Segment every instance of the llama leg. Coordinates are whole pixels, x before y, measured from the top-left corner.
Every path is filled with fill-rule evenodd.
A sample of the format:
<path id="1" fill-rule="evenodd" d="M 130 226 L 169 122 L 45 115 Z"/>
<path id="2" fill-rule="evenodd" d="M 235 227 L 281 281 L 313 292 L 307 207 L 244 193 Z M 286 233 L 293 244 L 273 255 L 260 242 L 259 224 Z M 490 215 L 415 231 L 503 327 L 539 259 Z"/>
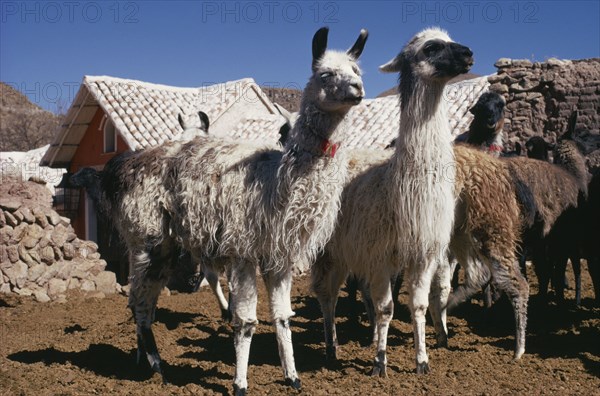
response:
<path id="1" fill-rule="evenodd" d="M 402 284 L 403 280 L 403 275 L 402 271 L 399 271 L 391 277 L 392 289 L 392 298 L 395 303 L 399 301 L 399 297 Z"/>
<path id="2" fill-rule="evenodd" d="M 520 269 L 525 279 L 529 279 L 527 277 L 527 272 L 526 261 L 528 249 L 524 246 L 521 248 L 521 252 L 519 252 L 518 257 Z"/>
<path id="3" fill-rule="evenodd" d="M 576 304 L 579 306 L 581 303 L 581 265 L 580 258 L 578 254 L 572 254 L 570 258 L 573 269 L 575 281 L 576 295 Z"/>
<path id="4" fill-rule="evenodd" d="M 213 269 L 209 267 L 204 267 L 204 273 L 208 283 L 217 299 L 220 307 L 221 313 L 221 317 L 223 321 L 230 321 L 230 314 L 228 301 L 225 297 L 220 284 L 218 272 Z"/>
<path id="5" fill-rule="evenodd" d="M 330 259 L 327 253 L 323 253 L 316 261 L 311 269 L 312 285 L 312 289 L 316 295 L 322 311 L 324 322 L 324 334 L 326 349 L 326 358 L 328 362 L 333 362 L 337 360 L 337 340 L 335 324 L 335 310 L 340 287 L 347 276 L 347 272 L 339 270 L 336 266 L 331 265 Z"/>
<path id="6" fill-rule="evenodd" d="M 436 333 L 436 341 L 437 346 L 447 348 L 448 346 L 448 333 L 446 324 L 447 320 L 447 304 L 451 286 L 451 268 L 448 262 L 440 263 L 432 281 L 431 290 L 429 297 L 430 308 L 430 312 L 434 325 Z"/>
<path id="7" fill-rule="evenodd" d="M 514 357 L 515 360 L 519 359 L 523 354 L 525 350 L 525 343 L 527 316 L 527 308 L 529 292 L 529 285 L 521 273 L 517 263 L 505 258 L 500 259 L 491 259 L 491 269 L 493 273 L 494 279 L 498 287 L 507 294 L 513 306 L 515 316 L 516 332 L 516 341 Z"/>
<path id="8" fill-rule="evenodd" d="M 348 299 L 350 306 L 350 315 L 352 316 L 349 318 L 357 323 L 359 323 L 360 313 L 359 305 L 356 300 L 358 288 L 359 288 L 359 281 L 355 275 L 352 274 L 347 277 L 346 282 L 346 288 L 348 295 Z"/>
<path id="9" fill-rule="evenodd" d="M 280 271 L 276 273 L 272 272 L 267 272 L 263 277 L 267 291 L 268 291 L 272 318 L 277 340 L 279 353 L 286 383 L 295 389 L 301 389 L 301 383 L 296 371 L 293 351 L 292 338 L 292 334 L 290 327 L 289 318 L 295 314 L 291 308 L 291 295 L 292 275 L 292 271 Z"/>
<path id="10" fill-rule="evenodd" d="M 552 271 L 549 269 L 549 265 L 545 256 L 544 252 L 537 248 L 532 253 L 532 260 L 534 267 L 535 272 L 538 279 L 538 286 L 539 290 L 538 294 L 543 302 L 547 302 L 548 298 L 548 289 L 551 275 Z"/>
<path id="11" fill-rule="evenodd" d="M 430 369 L 428 363 L 428 359 L 425 340 L 426 332 L 426 313 L 428 306 L 428 297 L 432 279 L 437 268 L 437 261 L 433 260 L 421 268 L 414 268 L 419 265 L 414 263 L 408 268 L 409 280 L 409 307 L 411 311 L 413 325 L 415 349 L 416 353 L 416 370 L 417 374 L 429 373 Z"/>
<path id="12" fill-rule="evenodd" d="M 600 305 L 600 256 L 596 256 L 588 255 L 587 261 L 588 271 L 592 280 L 594 291 L 596 306 Z"/>
<path id="13" fill-rule="evenodd" d="M 378 338 L 378 329 L 376 317 L 375 308 L 371 294 L 370 288 L 366 281 L 363 279 L 359 281 L 362 298 L 363 303 L 365 307 L 372 333 L 371 345 L 376 345 Z"/>
<path id="14" fill-rule="evenodd" d="M 386 372 L 387 364 L 386 350 L 387 346 L 387 337 L 390 323 L 393 316 L 394 306 L 391 289 L 390 278 L 387 274 L 383 273 L 373 277 L 370 283 L 370 287 L 371 295 L 375 312 L 375 324 L 377 353 L 374 360 L 372 376 L 388 377 Z"/>
<path id="15" fill-rule="evenodd" d="M 145 354 L 148 362 L 152 370 L 160 374 L 164 378 L 161 366 L 161 360 L 151 326 L 154 320 L 157 301 L 161 291 L 168 281 L 171 271 L 170 255 L 166 252 L 166 246 L 159 246 L 152 249 L 142 250 L 138 253 L 129 256 L 135 260 L 130 265 L 132 269 L 131 286 L 128 305 L 132 312 L 136 323 L 137 343 L 137 364 L 141 363 L 142 356 Z"/>
<path id="16" fill-rule="evenodd" d="M 568 261 L 567 257 L 558 256 L 560 257 L 550 257 L 549 260 L 552 264 L 553 272 L 552 284 L 554 289 L 557 302 L 561 303 L 564 302 L 564 293 L 566 286 L 566 269 Z"/>
<path id="17" fill-rule="evenodd" d="M 229 279 L 230 285 L 230 294 L 232 317 L 232 325 L 234 332 L 234 343 L 236 355 L 236 366 L 233 389 L 236 396 L 245 395 L 247 388 L 247 375 L 250 347 L 252 339 L 257 323 L 256 311 L 257 301 L 256 272 L 256 267 L 252 263 L 242 260 L 238 260 L 231 266 Z"/>

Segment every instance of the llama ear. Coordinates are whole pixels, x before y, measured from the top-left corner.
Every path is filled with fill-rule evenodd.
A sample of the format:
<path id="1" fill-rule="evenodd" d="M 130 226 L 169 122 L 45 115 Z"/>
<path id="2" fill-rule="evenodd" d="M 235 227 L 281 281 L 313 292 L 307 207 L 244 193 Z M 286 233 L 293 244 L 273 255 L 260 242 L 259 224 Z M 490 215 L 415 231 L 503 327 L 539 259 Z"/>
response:
<path id="1" fill-rule="evenodd" d="M 402 55 L 400 54 L 385 64 L 378 67 L 381 72 L 387 73 L 391 73 L 400 72 L 402 67 Z"/>
<path id="2" fill-rule="evenodd" d="M 347 54 L 354 58 L 356 60 L 359 58 L 362 53 L 368 37 L 368 31 L 365 29 L 361 29 L 360 33 L 356 41 L 352 47 L 347 51 Z"/>
<path id="3" fill-rule="evenodd" d="M 184 130 L 186 129 L 185 126 L 184 121 L 180 112 L 178 115 L 178 121 L 180 125 Z"/>
<path id="4" fill-rule="evenodd" d="M 198 114 L 199 117 L 201 122 L 201 129 L 208 133 L 210 123 L 207 114 L 202 111 L 199 111 Z"/>
<path id="5" fill-rule="evenodd" d="M 313 70 L 315 69 L 317 62 L 321 59 L 327 48 L 327 43 L 328 33 L 329 27 L 323 27 L 316 32 L 313 38 L 312 45 L 312 55 L 313 53 L 312 66 Z"/>
<path id="6" fill-rule="evenodd" d="M 573 110 L 573 111 L 570 116 L 568 121 L 568 125 L 566 133 L 563 134 L 561 138 L 572 139 L 575 135 L 575 130 L 577 122 L 577 116 L 578 118 L 577 110 Z"/>

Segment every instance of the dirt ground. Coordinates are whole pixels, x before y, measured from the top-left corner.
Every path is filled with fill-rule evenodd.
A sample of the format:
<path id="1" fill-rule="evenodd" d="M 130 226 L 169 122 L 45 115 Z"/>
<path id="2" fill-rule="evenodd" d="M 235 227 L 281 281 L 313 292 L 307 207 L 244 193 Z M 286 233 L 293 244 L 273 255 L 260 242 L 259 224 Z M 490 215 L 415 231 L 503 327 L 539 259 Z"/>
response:
<path id="1" fill-rule="evenodd" d="M 401 296 L 401 304 L 397 304 L 389 336 L 387 380 L 369 376 L 374 350 L 368 344 L 370 332 L 364 315 L 358 322 L 349 319 L 352 305 L 343 291 L 338 306 L 339 366 L 324 368 L 324 347 L 322 341 L 322 321 L 318 304 L 308 291 L 308 278 L 296 279 L 293 290 L 293 305 L 297 315 L 293 320 L 294 344 L 297 367 L 303 383 L 302 394 L 311 395 L 341 394 L 348 395 L 411 395 L 420 394 L 443 395 L 546 394 L 575 395 L 600 395 L 600 309 L 593 306 L 590 276 L 584 267 L 584 289 L 582 306 L 578 308 L 573 305 L 574 291 L 568 290 L 566 304 L 543 307 L 536 298 L 536 285 L 532 285 L 526 355 L 517 363 L 511 361 L 514 338 L 514 321 L 509 304 L 501 300 L 488 312 L 475 299 L 459 308 L 449 316 L 450 349 L 434 349 L 434 329 L 428 325 L 428 348 L 432 373 L 420 376 L 414 374 L 413 339 L 405 292 Z M 211 395 L 231 392 L 234 369 L 234 353 L 230 327 L 220 322 L 218 304 L 207 287 L 195 294 L 174 294 L 160 298 L 154 330 L 165 367 L 168 385 L 135 365 L 135 331 L 125 296 L 117 295 L 99 300 L 72 293 L 66 303 L 37 303 L 30 298 L 0 295 L 0 395 L 53 395 L 134 394 Z M 264 290 L 261 285 L 259 300 L 259 326 L 252 345 L 249 372 L 249 394 L 297 394 L 284 385 L 274 334 L 270 325 Z"/>

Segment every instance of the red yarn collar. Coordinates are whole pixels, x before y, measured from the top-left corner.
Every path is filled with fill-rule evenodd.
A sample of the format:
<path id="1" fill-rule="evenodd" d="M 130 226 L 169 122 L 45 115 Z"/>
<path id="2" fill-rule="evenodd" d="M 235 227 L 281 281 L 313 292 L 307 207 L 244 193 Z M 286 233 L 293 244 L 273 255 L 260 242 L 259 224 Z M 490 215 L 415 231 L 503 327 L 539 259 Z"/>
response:
<path id="1" fill-rule="evenodd" d="M 503 149 L 502 146 L 496 144 L 492 144 L 491 146 L 490 144 L 488 151 L 493 152 L 502 152 Z"/>
<path id="2" fill-rule="evenodd" d="M 321 149 L 323 153 L 323 154 L 328 155 L 333 159 L 335 155 L 340 145 L 340 144 L 331 142 L 327 139 L 322 140 Z"/>

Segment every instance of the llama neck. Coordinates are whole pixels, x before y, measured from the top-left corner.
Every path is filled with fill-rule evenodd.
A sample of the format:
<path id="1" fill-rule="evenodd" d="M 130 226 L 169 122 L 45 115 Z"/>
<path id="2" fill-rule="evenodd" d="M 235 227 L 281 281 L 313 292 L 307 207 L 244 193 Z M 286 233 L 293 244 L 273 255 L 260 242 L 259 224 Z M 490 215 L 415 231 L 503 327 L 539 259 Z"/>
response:
<path id="1" fill-rule="evenodd" d="M 408 235 L 413 237 L 407 240 L 400 236 L 398 249 L 406 260 L 420 264 L 431 260 L 433 256 L 440 254 L 448 244 L 452 230 L 454 211 L 454 162 L 450 131 L 445 104 L 443 98 L 444 83 L 426 84 L 403 73 L 400 88 L 402 98 L 400 128 L 394 156 L 390 162 L 388 170 L 391 210 L 396 219 L 397 235 Z"/>
<path id="2" fill-rule="evenodd" d="M 340 143 L 338 134 L 336 133 L 347 112 L 333 113 L 325 112 L 319 109 L 313 104 L 303 104 L 303 107 L 298 118 L 290 132 L 290 137 L 287 142 L 285 148 L 286 153 L 290 154 L 309 153 L 317 157 L 322 156 L 329 156 L 333 157 Z"/>
<path id="3" fill-rule="evenodd" d="M 396 144 L 396 156 L 406 161 L 423 161 L 424 166 L 428 166 L 440 156 L 444 150 L 451 151 L 451 136 L 447 116 L 446 104 L 443 98 L 443 93 L 445 84 L 441 82 L 426 83 L 417 79 L 409 72 L 404 72 L 400 83 L 401 107 L 400 132 Z"/>

